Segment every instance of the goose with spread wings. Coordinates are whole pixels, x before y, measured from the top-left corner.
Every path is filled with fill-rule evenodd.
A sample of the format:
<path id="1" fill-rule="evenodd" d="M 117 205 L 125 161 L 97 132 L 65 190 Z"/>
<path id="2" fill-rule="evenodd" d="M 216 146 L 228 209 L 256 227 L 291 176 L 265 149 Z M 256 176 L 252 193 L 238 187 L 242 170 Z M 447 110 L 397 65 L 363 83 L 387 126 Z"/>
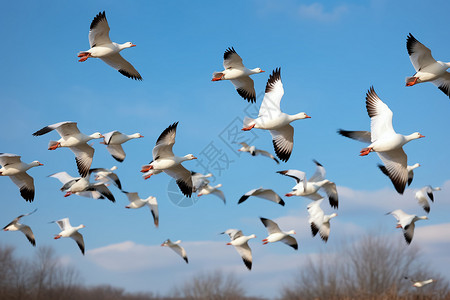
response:
<path id="1" fill-rule="evenodd" d="M 107 21 L 105 11 L 104 11 L 97 14 L 90 25 L 89 38 L 90 49 L 88 50 L 79 52 L 78 57 L 80 58 L 78 62 L 85 62 L 89 57 L 99 58 L 125 76 L 132 79 L 138 80 L 142 80 L 142 78 L 138 71 L 126 60 L 121 56 L 119 52 L 126 48 L 135 47 L 136 45 L 130 42 L 119 44 L 112 42 L 109 36 L 110 28 Z"/>
<path id="2" fill-rule="evenodd" d="M 148 206 L 150 210 L 154 220 L 154 224 L 157 228 L 159 225 L 159 220 L 158 205 L 156 197 L 150 196 L 149 197 L 145 199 L 141 199 L 138 194 L 137 192 L 129 192 L 123 191 L 127 197 L 130 203 L 124 208 L 133 209 L 137 209 L 142 207 L 146 205 Z"/>
<path id="3" fill-rule="evenodd" d="M 330 231 L 330 220 L 338 215 L 334 213 L 325 216 L 324 212 L 320 206 L 323 200 L 323 199 L 320 200 L 311 202 L 307 207 L 309 215 L 309 220 L 311 231 L 314 238 L 318 232 L 323 242 L 327 242 L 329 237 Z"/>
<path id="4" fill-rule="evenodd" d="M 21 196 L 27 201 L 32 202 L 34 199 L 35 192 L 34 181 L 33 177 L 26 173 L 30 168 L 43 165 L 38 161 L 34 161 L 28 164 L 21 161 L 21 156 L 15 154 L 7 153 L 0 153 L 0 176 L 9 176 L 12 181 L 19 187 Z"/>
<path id="5" fill-rule="evenodd" d="M 250 197 L 253 196 L 267 200 L 268 200 L 281 205 L 282 206 L 286 205 L 285 204 L 284 200 L 275 192 L 271 189 L 265 189 L 261 187 L 260 188 L 254 189 L 251 190 L 246 193 L 239 199 L 238 204 L 239 204 L 245 201 Z"/>
<path id="6" fill-rule="evenodd" d="M 132 139 L 142 138 L 143 136 L 139 133 L 135 133 L 130 135 L 124 134 L 118 131 L 114 131 L 103 134 L 104 138 L 102 144 L 106 145 L 107 150 L 111 155 L 114 159 L 122 163 L 127 155 L 123 149 L 122 144 Z"/>
<path id="7" fill-rule="evenodd" d="M 431 212 L 430 211 L 430 205 L 428 201 L 429 198 L 433 203 L 434 201 L 434 196 L 433 191 L 439 191 L 442 189 L 439 187 L 435 187 L 435 188 L 429 185 L 428 185 L 415 192 L 415 197 L 418 202 L 427 213 Z"/>
<path id="8" fill-rule="evenodd" d="M 411 33 L 408 34 L 406 44 L 407 50 L 412 64 L 416 71 L 414 75 L 406 78 L 406 86 L 412 86 L 418 83 L 425 82 L 431 82 L 435 85 L 445 94 L 450 98 L 450 73 L 446 71 L 450 66 L 450 62 L 436 61 L 431 54 L 431 50 L 418 41 Z"/>
<path id="9" fill-rule="evenodd" d="M 188 263 L 188 259 L 187 254 L 185 250 L 181 245 L 180 247 L 181 240 L 180 240 L 173 242 L 169 239 L 168 239 L 162 243 L 161 246 L 164 247 L 168 247 L 181 256 L 186 263 Z"/>
<path id="10" fill-rule="evenodd" d="M 34 213 L 38 209 L 36 209 L 31 212 L 26 214 L 21 215 L 17 217 L 3 228 L 4 231 L 21 231 L 26 237 L 30 243 L 34 246 L 36 246 L 35 238 L 33 233 L 30 227 L 27 225 L 19 223 L 20 219 L 26 216 L 28 216 Z"/>
<path id="11" fill-rule="evenodd" d="M 178 122 L 175 122 L 164 130 L 159 137 L 152 152 L 153 157 L 153 161 L 149 164 L 142 167 L 141 172 L 146 173 L 153 169 L 162 171 L 175 179 L 178 186 L 183 194 L 190 198 L 194 189 L 190 171 L 189 171 L 180 164 L 185 161 L 196 159 L 196 157 L 192 154 L 188 154 L 182 157 L 175 156 L 172 150 L 175 140 Z"/>
<path id="12" fill-rule="evenodd" d="M 83 236 L 78 232 L 78 230 L 85 227 L 86 226 L 82 224 L 78 226 L 74 227 L 72 227 L 69 221 L 69 218 L 65 218 L 55 221 L 52 222 L 55 223 L 60 227 L 61 231 L 59 234 L 55 235 L 54 239 L 58 239 L 62 237 L 69 237 L 73 239 L 77 244 L 81 251 L 84 256 L 85 252 L 85 248 Z"/>
<path id="13" fill-rule="evenodd" d="M 273 156 L 273 155 L 266 151 L 265 150 L 257 149 L 254 145 L 250 146 L 246 143 L 244 142 L 242 142 L 240 143 L 242 147 L 237 151 L 242 152 L 247 152 L 254 156 L 260 155 L 268 157 L 272 159 L 278 164 L 279 164 L 279 160 Z"/>
<path id="14" fill-rule="evenodd" d="M 402 147 L 407 143 L 413 140 L 425 137 L 418 132 L 416 132 L 406 136 L 395 132 L 392 125 L 393 113 L 389 108 L 377 95 L 372 86 L 366 94 L 366 109 L 371 120 L 371 131 L 350 131 L 339 129 L 338 133 L 346 137 L 361 141 L 365 143 L 371 143 L 360 151 L 360 156 L 368 155 L 371 152 L 376 152 L 384 164 L 385 170 L 383 172 L 388 175 L 398 193 L 403 194 L 409 177 L 407 166 L 407 156 Z"/>
<path id="15" fill-rule="evenodd" d="M 260 217 L 260 219 L 263 224 L 266 228 L 269 234 L 266 238 L 262 240 L 264 244 L 276 242 L 281 241 L 296 250 L 298 250 L 298 244 L 295 238 L 290 235 L 297 233 L 293 230 L 291 230 L 286 232 L 281 230 L 276 222 L 266 218 Z"/>
<path id="16" fill-rule="evenodd" d="M 113 167 L 109 169 L 103 168 L 93 168 L 89 170 L 89 174 L 93 176 L 95 181 L 99 181 L 105 184 L 112 182 L 115 186 L 121 190 L 122 190 L 122 186 L 117 174 L 113 172 L 118 168 L 114 165 Z"/>
<path id="17" fill-rule="evenodd" d="M 88 175 L 90 167 L 92 163 L 94 152 L 94 148 L 87 144 L 87 142 L 93 139 L 103 138 L 103 136 L 100 132 L 96 132 L 90 135 L 86 135 L 80 132 L 76 122 L 65 121 L 46 126 L 39 130 L 33 133 L 33 136 L 40 136 L 50 132 L 56 130 L 61 137 L 58 141 L 50 141 L 48 150 L 54 150 L 60 147 L 67 147 L 74 153 L 79 173 L 83 177 Z"/>
<path id="18" fill-rule="evenodd" d="M 271 135 L 275 152 L 279 159 L 285 162 L 290 158 L 293 148 L 294 128 L 289 124 L 294 121 L 300 119 L 311 118 L 307 114 L 303 112 L 293 115 L 289 115 L 281 111 L 280 104 L 282 98 L 284 94 L 284 90 L 281 78 L 281 72 L 280 68 L 276 68 L 270 76 L 267 83 L 263 100 L 259 112 L 258 117 L 254 119 L 247 117 L 244 118 L 242 130 L 247 131 L 253 128 L 269 130 Z"/>
<path id="19" fill-rule="evenodd" d="M 251 69 L 246 68 L 243 64 L 242 59 L 236 52 L 233 47 L 227 49 L 224 53 L 223 65 L 225 70 L 221 72 L 214 72 L 213 75 L 212 81 L 230 80 L 235 87 L 239 95 L 246 100 L 252 103 L 256 102 L 256 93 L 254 87 L 254 83 L 250 76 L 250 75 L 265 72 L 259 68 Z"/>
<path id="20" fill-rule="evenodd" d="M 304 172 L 296 170 L 290 170 L 278 171 L 277 173 L 290 177 L 296 180 L 297 184 L 292 188 L 292 192 L 287 193 L 285 196 L 289 197 L 294 196 L 301 196 L 306 197 L 312 200 L 317 201 L 324 197 L 317 192 L 322 188 L 328 196 L 330 205 L 334 208 L 338 209 L 338 195 L 336 185 L 335 183 L 325 178 L 326 174 L 325 168 L 318 162 L 315 159 L 314 162 L 316 165 L 316 170 L 309 180 L 306 179 L 306 175 Z"/>
<path id="21" fill-rule="evenodd" d="M 402 209 L 398 209 L 388 213 L 386 214 L 391 214 L 397 220 L 397 224 L 396 228 L 402 228 L 404 237 L 408 245 L 410 244 L 414 236 L 415 222 L 421 220 L 426 220 L 429 218 L 426 216 L 420 216 L 412 215 L 405 213 Z"/>
<path id="22" fill-rule="evenodd" d="M 252 253 L 251 249 L 248 244 L 248 241 L 251 239 L 256 238 L 256 235 L 253 234 L 248 236 L 243 235 L 242 231 L 237 229 L 229 229 L 225 231 L 220 234 L 228 234 L 231 241 L 226 245 L 232 245 L 234 246 L 236 250 L 242 258 L 243 261 L 248 270 L 251 270 L 252 266 Z"/>

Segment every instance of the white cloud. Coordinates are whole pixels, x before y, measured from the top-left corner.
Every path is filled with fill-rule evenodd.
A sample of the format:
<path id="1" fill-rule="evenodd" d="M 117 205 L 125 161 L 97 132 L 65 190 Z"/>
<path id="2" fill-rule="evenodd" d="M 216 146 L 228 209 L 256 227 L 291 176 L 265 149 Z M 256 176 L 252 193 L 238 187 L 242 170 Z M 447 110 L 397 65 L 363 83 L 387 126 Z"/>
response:
<path id="1" fill-rule="evenodd" d="M 345 5 L 341 5 L 336 7 L 329 11 L 326 10 L 323 4 L 315 2 L 308 5 L 304 4 L 300 5 L 298 10 L 300 17 L 307 18 L 321 22 L 330 22 L 338 20 L 349 11 L 349 7 Z"/>

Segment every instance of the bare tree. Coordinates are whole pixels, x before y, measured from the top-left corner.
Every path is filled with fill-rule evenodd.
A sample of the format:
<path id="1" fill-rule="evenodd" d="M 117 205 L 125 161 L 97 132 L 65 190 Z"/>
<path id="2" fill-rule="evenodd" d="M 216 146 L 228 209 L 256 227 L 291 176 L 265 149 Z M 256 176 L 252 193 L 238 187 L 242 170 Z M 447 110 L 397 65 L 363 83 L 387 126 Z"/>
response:
<path id="1" fill-rule="evenodd" d="M 181 297 L 185 299 L 200 300 L 232 300 L 247 299 L 245 296 L 245 292 L 240 281 L 232 274 L 225 274 L 219 271 L 213 271 L 215 272 L 202 273 L 195 276 L 191 279 L 180 286 L 175 288 L 174 297 Z"/>
<path id="2" fill-rule="evenodd" d="M 307 263 L 298 273 L 294 282 L 282 289 L 282 300 L 299 299 L 386 299 L 392 300 L 399 299 L 431 299 L 436 300 L 450 297 L 449 283 L 441 276 L 430 270 L 422 260 L 418 248 L 411 246 L 407 246 L 397 240 L 393 240 L 383 236 L 367 235 L 358 241 L 351 243 L 344 243 L 332 253 L 310 257 Z M 412 278 L 436 278 L 437 282 L 419 289 L 412 287 L 410 281 L 403 279 L 406 275 Z"/>

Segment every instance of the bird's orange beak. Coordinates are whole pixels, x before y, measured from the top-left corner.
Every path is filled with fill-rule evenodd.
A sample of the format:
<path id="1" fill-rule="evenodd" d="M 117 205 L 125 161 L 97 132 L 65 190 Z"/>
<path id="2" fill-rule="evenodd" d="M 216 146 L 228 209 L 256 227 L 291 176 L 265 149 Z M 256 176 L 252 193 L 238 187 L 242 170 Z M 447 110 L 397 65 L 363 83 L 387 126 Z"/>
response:
<path id="1" fill-rule="evenodd" d="M 129 47 L 135 47 L 137 45 L 133 44 Z"/>
<path id="2" fill-rule="evenodd" d="M 312 118 L 308 115 L 307 114 L 305 118 Z"/>
<path id="3" fill-rule="evenodd" d="M 39 163 L 39 166 L 43 166 L 45 164 Z"/>
<path id="4" fill-rule="evenodd" d="M 419 138 L 424 138 L 426 136 L 419 134 Z"/>

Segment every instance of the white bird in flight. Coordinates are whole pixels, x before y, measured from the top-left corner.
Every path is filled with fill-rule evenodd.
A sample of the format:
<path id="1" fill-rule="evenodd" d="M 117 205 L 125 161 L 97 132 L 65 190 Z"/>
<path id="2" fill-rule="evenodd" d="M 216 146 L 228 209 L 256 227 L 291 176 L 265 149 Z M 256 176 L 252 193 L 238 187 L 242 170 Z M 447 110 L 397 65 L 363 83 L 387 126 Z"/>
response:
<path id="1" fill-rule="evenodd" d="M 126 195 L 130 203 L 129 205 L 125 206 L 125 208 L 131 209 L 135 209 L 140 208 L 146 205 L 149 207 L 154 220 L 154 224 L 157 228 L 159 225 L 159 218 L 158 205 L 157 201 L 155 197 L 151 196 L 145 199 L 142 199 L 139 197 L 137 192 L 129 192 L 123 191 Z"/>
<path id="2" fill-rule="evenodd" d="M 226 245 L 232 245 L 234 246 L 236 250 L 242 258 L 243 261 L 248 270 L 251 270 L 252 266 L 252 253 L 251 249 L 248 244 L 248 241 L 251 239 L 256 238 L 256 235 L 253 234 L 248 236 L 243 235 L 242 231 L 237 229 L 229 229 L 224 232 L 220 233 L 223 234 L 228 234 L 231 241 Z"/>
<path id="3" fill-rule="evenodd" d="M 398 209 L 391 212 L 387 213 L 393 215 L 397 220 L 397 227 L 395 228 L 402 228 L 405 240 L 406 240 L 407 244 L 410 244 L 414 235 L 415 222 L 419 220 L 425 220 L 429 218 L 426 216 L 420 216 L 412 215 L 405 213 L 402 209 Z"/>
<path id="4" fill-rule="evenodd" d="M 3 228 L 4 231 L 21 231 L 26 237 L 33 246 L 36 246 L 35 238 L 33 233 L 30 227 L 27 225 L 19 223 L 20 219 L 23 217 L 28 216 L 34 213 L 38 209 L 36 209 L 31 212 L 30 213 L 21 215 L 17 217 Z"/>
<path id="5" fill-rule="evenodd" d="M 260 219 L 263 224 L 266 228 L 269 234 L 266 238 L 262 240 L 263 244 L 272 243 L 274 242 L 281 241 L 296 250 L 298 250 L 298 246 L 297 242 L 295 238 L 291 236 L 291 234 L 295 234 L 297 233 L 293 230 L 287 231 L 288 232 L 281 231 L 281 230 L 278 225 L 278 224 L 271 220 L 266 218 L 260 217 Z"/>
<path id="6" fill-rule="evenodd" d="M 75 240 L 83 255 L 85 254 L 85 248 L 83 236 L 78 232 L 78 230 L 85 227 L 86 226 L 82 224 L 78 226 L 74 227 L 72 227 L 69 221 L 69 218 L 65 218 L 55 221 L 51 223 L 55 223 L 60 227 L 61 231 L 59 234 L 55 235 L 54 239 L 58 239 L 62 237 L 69 237 Z"/>
<path id="7" fill-rule="evenodd" d="M 278 164 L 279 164 L 279 160 L 273 156 L 273 155 L 268 152 L 267 151 L 258 149 L 254 146 L 250 146 L 246 143 L 245 142 L 241 142 L 242 147 L 239 149 L 238 150 L 238 151 L 243 152 L 248 152 L 253 156 L 261 155 L 264 156 L 268 157 L 272 159 Z"/>
<path id="8" fill-rule="evenodd" d="M 100 143 L 106 145 L 108 151 L 114 159 L 120 162 L 123 162 L 126 156 L 126 155 L 123 149 L 122 144 L 132 139 L 142 138 L 144 137 L 140 133 L 136 133 L 129 135 L 124 134 L 118 131 L 114 131 L 103 134 L 104 140 Z"/>
<path id="9" fill-rule="evenodd" d="M 169 239 L 168 239 L 162 243 L 161 246 L 166 247 L 168 247 L 174 251 L 183 258 L 186 263 L 188 263 L 188 258 L 185 249 L 179 245 L 181 242 L 181 240 L 180 240 L 173 242 Z"/>

